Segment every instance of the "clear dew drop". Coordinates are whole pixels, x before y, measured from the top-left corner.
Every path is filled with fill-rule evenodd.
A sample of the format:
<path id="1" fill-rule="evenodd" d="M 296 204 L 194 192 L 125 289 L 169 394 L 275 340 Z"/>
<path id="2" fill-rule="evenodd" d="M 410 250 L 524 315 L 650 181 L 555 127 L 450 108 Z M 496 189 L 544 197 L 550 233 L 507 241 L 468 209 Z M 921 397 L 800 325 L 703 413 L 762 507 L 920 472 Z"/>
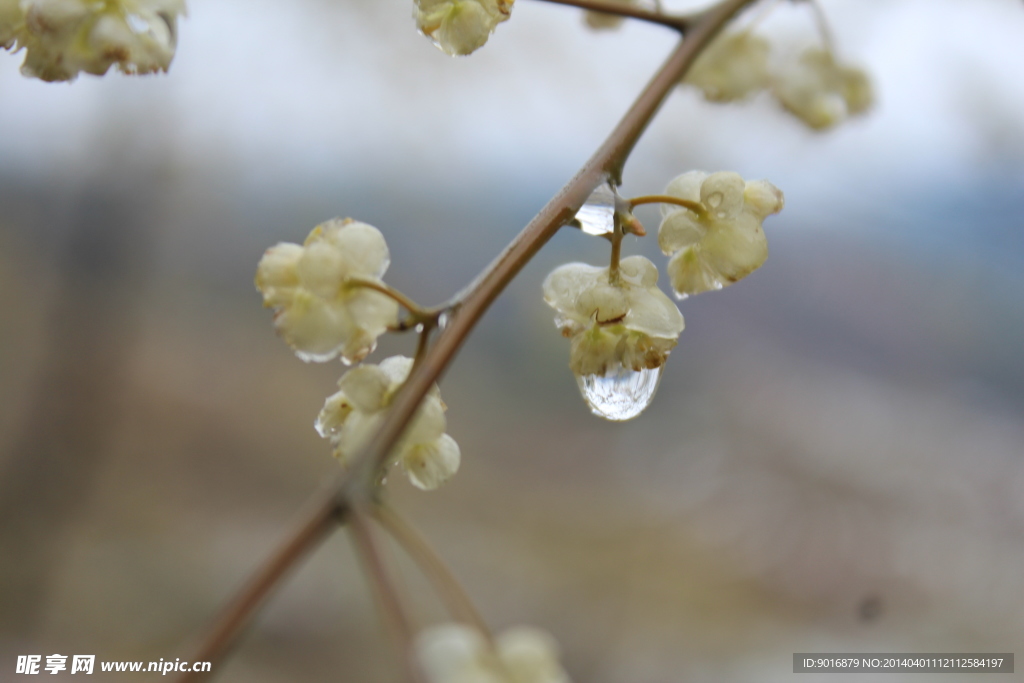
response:
<path id="1" fill-rule="evenodd" d="M 314 423 L 314 427 L 318 434 L 323 438 L 328 438 L 337 432 L 337 429 L 332 429 L 322 421 L 322 415 L 318 415 Z"/>
<path id="2" fill-rule="evenodd" d="M 585 233 L 599 236 L 613 233 L 614 227 L 615 194 L 610 185 L 606 183 L 599 186 L 590 196 L 576 214 L 576 219 Z"/>
<path id="3" fill-rule="evenodd" d="M 646 409 L 652 401 L 661 378 L 664 366 L 636 371 L 618 366 L 609 370 L 603 376 L 595 375 L 577 376 L 577 383 L 584 399 L 593 414 L 612 421 L 624 421 L 636 417 Z"/>

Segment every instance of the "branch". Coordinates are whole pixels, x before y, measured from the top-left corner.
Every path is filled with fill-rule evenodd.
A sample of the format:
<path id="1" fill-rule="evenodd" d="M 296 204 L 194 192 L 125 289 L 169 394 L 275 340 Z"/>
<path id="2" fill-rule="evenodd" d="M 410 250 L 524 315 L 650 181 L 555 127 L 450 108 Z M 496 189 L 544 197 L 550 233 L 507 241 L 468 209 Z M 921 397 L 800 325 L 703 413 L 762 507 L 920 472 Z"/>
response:
<path id="1" fill-rule="evenodd" d="M 384 561 L 377 546 L 365 511 L 361 505 L 352 507 L 349 526 L 352 533 L 353 542 L 366 574 L 370 579 L 376 594 L 389 629 L 393 634 L 401 651 L 401 658 L 409 680 L 415 683 L 425 683 L 413 646 L 414 630 L 403 607 L 403 603 L 386 569 Z"/>
<path id="2" fill-rule="evenodd" d="M 283 580 L 288 573 L 303 558 L 330 535 L 346 514 L 346 508 L 337 504 L 333 495 L 329 495 L 310 506 L 310 512 L 307 517 L 291 534 L 286 541 L 258 570 L 224 609 L 202 642 L 202 646 L 191 659 L 197 662 L 214 662 L 212 669 L 225 657 L 253 616 L 269 595 Z M 181 676 L 178 683 L 190 683 L 206 679 L 209 674 L 189 672 Z"/>
<path id="3" fill-rule="evenodd" d="M 380 429 L 366 446 L 354 457 L 351 469 L 338 473 L 327 497 L 315 500 L 315 512 L 291 536 L 289 541 L 259 569 L 245 589 L 230 603 L 194 660 L 219 662 L 251 615 L 292 566 L 325 537 L 338 512 L 369 501 L 377 481 L 377 474 L 431 386 L 438 380 L 492 302 L 560 227 L 570 222 L 596 186 L 609 180 L 620 185 L 622 170 L 634 146 L 666 98 L 706 46 L 732 17 L 754 0 L 724 0 L 708 10 L 687 20 L 687 33 L 596 153 L 482 273 L 452 300 L 452 319 L 399 390 Z M 197 680 L 186 675 L 180 681 Z"/>
<path id="4" fill-rule="evenodd" d="M 665 26 L 683 32 L 690 26 L 692 19 L 689 17 L 666 15 L 659 10 L 653 11 L 631 5 L 618 3 L 611 0 L 545 0 L 548 2 L 576 7 L 590 11 L 637 19 Z"/>
<path id="5" fill-rule="evenodd" d="M 491 631 L 470 598 L 444 562 L 420 534 L 388 505 L 380 503 L 370 513 L 405 550 L 431 582 L 453 616 L 475 627 L 481 634 L 490 639 Z"/>

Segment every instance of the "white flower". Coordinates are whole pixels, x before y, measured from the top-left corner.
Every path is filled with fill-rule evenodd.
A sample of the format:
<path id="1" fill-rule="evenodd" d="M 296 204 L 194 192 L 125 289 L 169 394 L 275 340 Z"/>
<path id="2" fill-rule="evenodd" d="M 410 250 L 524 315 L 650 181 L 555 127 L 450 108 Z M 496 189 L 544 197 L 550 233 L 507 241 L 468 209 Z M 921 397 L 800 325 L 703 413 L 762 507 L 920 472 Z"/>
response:
<path id="1" fill-rule="evenodd" d="M 818 48 L 812 48 L 803 52 L 797 62 L 793 64 L 777 78 L 773 88 L 775 96 L 783 106 L 813 129 L 821 130 L 834 126 L 849 116 L 863 113 L 871 106 L 873 99 L 871 84 L 866 74 L 860 69 L 838 64 L 830 51 Z"/>
<path id="2" fill-rule="evenodd" d="M 707 173 L 700 171 L 692 171 L 674 178 L 665 190 L 665 194 L 694 203 L 700 211 L 669 204 L 662 204 L 663 219 L 659 229 L 659 245 L 665 255 L 671 255 L 668 270 L 673 289 L 681 296 L 722 288 L 744 277 L 761 265 L 767 257 L 767 243 L 761 226 L 764 218 L 781 210 L 785 201 L 782 192 L 766 180 L 746 182 L 734 172 Z"/>
<path id="3" fill-rule="evenodd" d="M 739 100 L 769 85 L 768 59 L 770 47 L 766 40 L 747 31 L 720 35 L 695 62 L 683 82 L 699 88 L 708 101 L 723 102 Z"/>
<path id="4" fill-rule="evenodd" d="M 12 0 L 0 0 L 0 46 L 26 49 L 22 73 L 48 81 L 72 81 L 81 71 L 102 76 L 115 64 L 123 73 L 144 74 L 167 70 L 175 54 L 177 17 L 185 12 L 184 0 L 20 0 L 21 17 L 12 22 Z"/>
<path id="5" fill-rule="evenodd" d="M 618 28 L 626 21 L 624 16 L 594 11 L 586 11 L 583 16 L 585 24 L 592 29 L 601 30 L 609 30 Z M 637 0 L 611 0 L 619 5 L 635 5 Z"/>
<path id="6" fill-rule="evenodd" d="M 416 653 L 429 683 L 569 683 L 569 677 L 560 664 L 557 643 L 547 632 L 529 627 L 514 627 L 497 636 L 492 647 L 476 629 L 460 624 L 443 624 L 424 629 L 418 636 L 415 643 Z"/>
<path id="7" fill-rule="evenodd" d="M 432 39 L 441 50 L 450 55 L 468 55 L 484 45 L 497 24 L 507 20 L 510 16 L 514 0 L 415 0 L 414 18 L 420 31 Z"/>
<path id="8" fill-rule="evenodd" d="M 549 274 L 543 285 L 544 300 L 557 311 L 555 322 L 564 336 L 571 338 L 570 366 L 575 375 L 603 375 L 619 366 L 632 370 L 653 369 L 663 365 L 684 327 L 684 320 L 677 307 L 657 286 L 658 272 L 653 263 L 641 256 L 632 256 L 620 261 L 618 278 L 612 282 L 609 269 L 578 263 L 564 264 Z"/>
<path id="9" fill-rule="evenodd" d="M 406 380 L 412 367 L 412 359 L 401 356 L 386 358 L 378 365 L 362 365 L 346 372 L 339 381 L 339 391 L 328 398 L 316 421 L 316 430 L 325 438 L 329 438 L 334 447 L 334 455 L 346 465 L 375 432 L 382 422 L 394 395 Z M 396 460 L 402 467 L 414 485 L 425 490 L 435 489 L 454 475 L 460 465 L 460 451 L 456 441 L 446 434 L 445 406 L 441 400 L 439 390 L 435 384 L 423 400 L 417 414 L 394 451 Z"/>
<path id="10" fill-rule="evenodd" d="M 258 266 L 255 283 L 264 296 L 264 305 L 275 309 L 275 327 L 302 360 L 327 361 L 340 354 L 343 360 L 349 363 L 361 360 L 375 348 L 377 338 L 397 322 L 398 304 L 386 295 L 368 288 L 348 285 L 350 277 L 378 283 L 389 265 L 388 247 L 380 231 L 365 223 L 335 218 L 318 226 L 310 233 L 303 246 L 282 242 L 267 250 Z"/>

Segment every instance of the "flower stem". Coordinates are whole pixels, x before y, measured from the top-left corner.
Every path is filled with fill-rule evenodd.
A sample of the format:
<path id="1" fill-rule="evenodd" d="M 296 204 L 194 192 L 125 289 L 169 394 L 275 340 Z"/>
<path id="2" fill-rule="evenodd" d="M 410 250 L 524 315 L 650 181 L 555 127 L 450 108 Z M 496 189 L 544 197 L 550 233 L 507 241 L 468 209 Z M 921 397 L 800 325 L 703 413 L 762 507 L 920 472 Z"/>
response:
<path id="1" fill-rule="evenodd" d="M 436 320 L 440 314 L 441 310 L 427 309 L 422 307 L 416 303 L 409 297 L 398 290 L 381 281 L 356 277 L 349 277 L 344 280 L 343 287 L 348 288 L 364 288 L 374 290 L 391 298 L 408 311 L 415 318 L 417 323 L 424 322 L 428 320 Z"/>
<path id="2" fill-rule="evenodd" d="M 431 582 L 453 616 L 473 626 L 489 639 L 493 636 L 489 628 L 472 601 L 444 562 L 419 533 L 392 508 L 384 503 L 380 503 L 371 511 L 374 517 L 405 550 Z"/>
<path id="3" fill-rule="evenodd" d="M 608 236 L 611 242 L 611 250 L 609 272 L 609 283 L 614 285 L 618 283 L 620 278 L 619 267 L 621 256 L 621 245 L 624 236 L 617 214 L 615 220 L 615 226 L 613 232 Z"/>
<path id="4" fill-rule="evenodd" d="M 631 208 L 642 205 L 649 204 L 670 204 L 683 207 L 692 211 L 699 216 L 703 216 L 706 212 L 705 208 L 700 202 L 696 202 L 668 195 L 645 195 L 628 200 Z"/>
<path id="5" fill-rule="evenodd" d="M 811 5 L 814 16 L 816 26 L 824 47 L 830 54 L 835 54 L 835 41 L 829 24 L 823 8 L 818 0 L 807 0 L 807 4 Z"/>

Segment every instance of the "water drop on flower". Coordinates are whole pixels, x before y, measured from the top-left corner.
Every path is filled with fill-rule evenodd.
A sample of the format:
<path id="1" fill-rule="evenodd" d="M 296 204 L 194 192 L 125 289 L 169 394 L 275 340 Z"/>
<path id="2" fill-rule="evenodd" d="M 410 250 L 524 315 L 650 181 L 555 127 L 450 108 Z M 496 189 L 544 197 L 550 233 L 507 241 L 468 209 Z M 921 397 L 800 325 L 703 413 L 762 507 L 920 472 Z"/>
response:
<path id="1" fill-rule="evenodd" d="M 603 183 L 595 189 L 586 202 L 579 210 L 576 215 L 576 219 L 585 233 L 599 236 L 613 233 L 614 228 L 615 196 L 614 189 L 607 183 Z"/>
<path id="2" fill-rule="evenodd" d="M 616 365 L 602 376 L 596 375 L 577 376 L 577 383 L 584 399 L 593 414 L 612 421 L 623 421 L 631 419 L 643 412 L 652 401 L 661 378 L 664 366 L 636 371 Z"/>

